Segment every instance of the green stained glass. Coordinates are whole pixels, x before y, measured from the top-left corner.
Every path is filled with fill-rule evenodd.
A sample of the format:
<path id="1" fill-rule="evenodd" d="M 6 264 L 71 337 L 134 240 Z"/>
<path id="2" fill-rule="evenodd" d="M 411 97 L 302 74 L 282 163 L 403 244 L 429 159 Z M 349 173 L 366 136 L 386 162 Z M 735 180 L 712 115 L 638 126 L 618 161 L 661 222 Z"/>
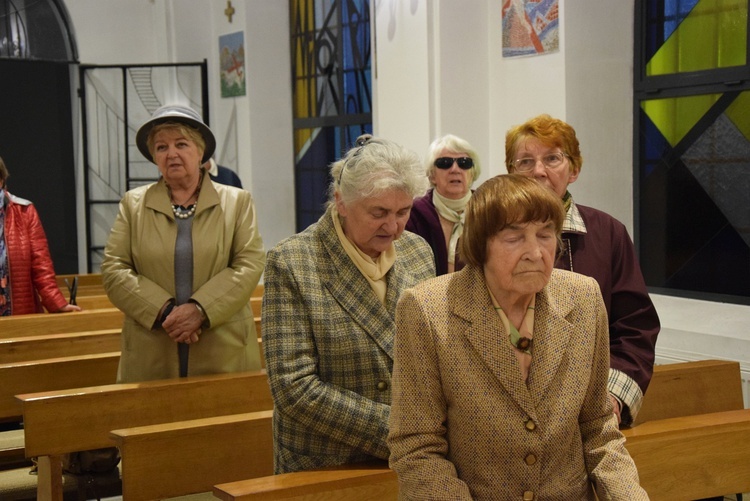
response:
<path id="1" fill-rule="evenodd" d="M 654 55 L 646 66 L 646 75 L 650 76 L 680 73 L 745 65 L 747 56 L 746 52 L 747 38 L 747 16 L 748 4 L 747 0 L 700 0 Z"/>
<path id="2" fill-rule="evenodd" d="M 641 103 L 641 107 L 671 146 L 675 146 L 694 126 L 720 97 L 720 93 L 673 98 L 648 100 Z"/>

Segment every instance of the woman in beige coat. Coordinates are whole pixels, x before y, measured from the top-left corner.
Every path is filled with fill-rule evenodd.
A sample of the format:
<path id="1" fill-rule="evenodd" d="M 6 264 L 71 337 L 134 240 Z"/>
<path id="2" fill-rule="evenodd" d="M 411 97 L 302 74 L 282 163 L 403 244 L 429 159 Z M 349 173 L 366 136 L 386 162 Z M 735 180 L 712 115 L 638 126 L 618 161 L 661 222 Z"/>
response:
<path id="1" fill-rule="evenodd" d="M 253 201 L 249 192 L 212 182 L 201 166 L 211 155 L 215 147 L 214 136 L 195 111 L 181 106 L 169 105 L 161 108 L 138 131 L 136 142 L 142 154 L 157 165 L 162 177 L 158 182 L 131 190 L 124 196 L 106 247 L 102 270 L 104 286 L 113 304 L 125 313 L 118 381 L 130 382 L 195 375 L 260 369 L 260 354 L 249 299 L 263 272 L 265 257 L 262 241 L 258 232 Z"/>
<path id="2" fill-rule="evenodd" d="M 492 178 L 477 189 L 467 206 L 466 225 L 461 241 L 461 254 L 468 265 L 461 271 L 431 280 L 404 292 L 398 306 L 389 438 L 391 467 L 398 473 L 402 499 L 464 499 L 583 500 L 606 499 L 636 500 L 649 499 L 639 485 L 637 471 L 624 446 L 607 392 L 608 356 L 608 326 L 605 308 L 595 280 L 563 270 L 553 270 L 555 252 L 563 221 L 563 208 L 558 196 L 532 180 L 514 174 Z"/>

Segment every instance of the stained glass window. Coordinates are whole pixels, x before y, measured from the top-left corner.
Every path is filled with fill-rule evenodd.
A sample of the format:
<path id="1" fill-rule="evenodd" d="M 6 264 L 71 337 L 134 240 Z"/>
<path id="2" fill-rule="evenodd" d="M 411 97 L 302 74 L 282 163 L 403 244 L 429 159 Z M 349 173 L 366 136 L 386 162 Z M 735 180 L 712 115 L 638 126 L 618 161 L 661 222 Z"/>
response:
<path id="1" fill-rule="evenodd" d="M 316 221 L 324 213 L 330 179 L 329 165 L 351 146 L 360 134 L 372 132 L 370 49 L 370 2 L 366 0 L 290 0 L 293 97 L 293 112 L 297 222 L 297 230 L 300 231 Z"/>
<path id="2" fill-rule="evenodd" d="M 747 62 L 748 0 L 649 0 L 636 5 L 635 155 L 636 239 L 646 284 L 658 292 L 750 304 L 750 133 L 750 67 Z"/>

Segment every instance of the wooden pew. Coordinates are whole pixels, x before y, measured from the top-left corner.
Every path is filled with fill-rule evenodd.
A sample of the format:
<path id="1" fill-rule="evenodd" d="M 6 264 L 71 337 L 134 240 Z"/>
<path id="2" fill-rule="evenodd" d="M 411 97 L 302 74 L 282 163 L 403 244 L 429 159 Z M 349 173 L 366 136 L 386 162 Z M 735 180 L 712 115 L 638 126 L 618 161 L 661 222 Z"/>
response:
<path id="1" fill-rule="evenodd" d="M 659 419 L 744 409 L 740 368 L 738 362 L 719 360 L 703 360 L 690 362 L 659 365 L 654 367 L 654 373 L 639 413 L 636 417 L 635 425 Z"/>
<path id="2" fill-rule="evenodd" d="M 743 409 L 740 369 L 738 362 L 707 360 L 656 366 L 651 383 L 634 427 L 623 431 L 627 439 L 626 446 L 638 467 L 641 483 L 653 500 L 683 500 L 750 491 L 750 410 Z M 244 480 L 215 486 L 213 495 L 226 501 L 234 500 L 253 501 L 280 500 L 311 501 L 321 499 L 358 499 L 397 500 L 398 488 L 396 474 L 383 465 L 369 474 L 361 472 L 358 465 L 348 465 L 341 468 Z M 365 497 L 371 493 L 380 493 L 371 498 Z"/>
<path id="3" fill-rule="evenodd" d="M 119 351 L 100 354 L 74 356 L 12 363 L 0 365 L 0 421 L 11 422 L 20 422 L 23 410 L 21 404 L 15 397 L 17 394 L 78 387 L 83 385 L 98 384 L 109 384 L 115 382 L 119 357 Z M 1 432 L 0 464 L 4 467 L 23 462 L 25 455 L 23 433 L 16 430 Z"/>
<path id="4" fill-rule="evenodd" d="M 265 370 L 252 372 L 225 374 L 128 384 L 118 384 L 21 395 L 17 397 L 22 404 L 23 410 L 26 455 L 30 457 L 38 456 L 39 472 L 37 478 L 39 486 L 39 499 L 61 499 L 62 491 L 61 455 L 66 453 L 112 446 L 112 441 L 109 434 L 111 430 L 211 417 L 221 414 L 246 413 L 272 409 L 273 403 Z M 170 457 L 173 462 L 181 460 L 182 456 L 173 452 Z M 206 458 L 203 452 L 199 457 Z"/>
<path id="5" fill-rule="evenodd" d="M 121 328 L 102 330 L 32 336 L 16 338 L 0 339 L 0 364 L 8 364 L 26 361 L 113 352 L 120 350 Z"/>
<path id="6" fill-rule="evenodd" d="M 112 437 L 122 453 L 121 471 L 123 500 L 135 501 L 160 499 L 210 491 L 214 484 L 245 478 L 267 476 L 273 474 L 273 453 L 272 410 L 232 415 L 112 431 Z"/>
<path id="7" fill-rule="evenodd" d="M 262 304 L 262 298 L 261 296 L 255 297 L 257 296 L 252 296 L 250 299 L 250 303 L 252 311 L 254 316 L 259 318 L 261 316 Z"/>
<path id="8" fill-rule="evenodd" d="M 102 330 L 122 327 L 124 317 L 121 311 L 115 308 L 107 308 L 95 310 L 56 314 L 45 314 L 47 313 L 13 316 L 0 318 L 0 338 L 13 338 L 36 335 L 66 333 L 80 331 Z"/>
<path id="9" fill-rule="evenodd" d="M 650 421 L 622 431 L 626 437 L 626 446 L 638 469 L 641 485 L 653 500 L 675 500 L 698 499 L 735 493 L 750 492 L 750 408 L 707 414 L 703 414 Z"/>
<path id="10" fill-rule="evenodd" d="M 398 481 L 396 473 L 388 468 L 387 463 L 373 465 L 348 465 L 334 469 L 318 470 L 268 476 L 254 479 L 220 484 L 214 487 L 213 492 L 214 496 L 225 501 L 268 501 L 272 500 L 315 501 L 324 500 L 396 501 L 398 497 Z"/>
<path id="11" fill-rule="evenodd" d="M 109 298 L 106 294 L 99 294 L 97 295 L 88 295 L 77 298 L 77 305 L 81 307 L 84 310 L 91 310 L 109 308 L 114 308 L 114 306 L 111 302 Z"/>
<path id="12" fill-rule="evenodd" d="M 15 397 L 16 395 L 34 392 L 58 390 L 93 385 L 110 384 L 115 382 L 120 353 L 114 352 L 36 360 L 5 364 L 0 364 L 0 381 L 2 381 L 2 390 L 0 394 L 0 419 L 19 418 L 23 415 L 22 405 Z"/>

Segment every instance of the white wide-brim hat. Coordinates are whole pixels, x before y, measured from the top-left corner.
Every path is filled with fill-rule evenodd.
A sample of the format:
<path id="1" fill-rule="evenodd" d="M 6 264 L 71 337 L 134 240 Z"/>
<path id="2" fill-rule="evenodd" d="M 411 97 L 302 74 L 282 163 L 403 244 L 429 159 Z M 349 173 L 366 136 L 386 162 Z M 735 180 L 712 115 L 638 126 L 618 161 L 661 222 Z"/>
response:
<path id="1" fill-rule="evenodd" d="M 215 138 L 211 130 L 202 120 L 201 116 L 194 109 L 181 105 L 164 105 L 155 111 L 150 119 L 141 126 L 136 135 L 136 143 L 139 150 L 144 156 L 148 160 L 155 163 L 147 145 L 147 140 L 151 131 L 155 125 L 161 124 L 167 122 L 175 122 L 184 124 L 197 129 L 204 139 L 205 147 L 201 164 L 205 163 L 214 153 L 216 146 Z"/>

